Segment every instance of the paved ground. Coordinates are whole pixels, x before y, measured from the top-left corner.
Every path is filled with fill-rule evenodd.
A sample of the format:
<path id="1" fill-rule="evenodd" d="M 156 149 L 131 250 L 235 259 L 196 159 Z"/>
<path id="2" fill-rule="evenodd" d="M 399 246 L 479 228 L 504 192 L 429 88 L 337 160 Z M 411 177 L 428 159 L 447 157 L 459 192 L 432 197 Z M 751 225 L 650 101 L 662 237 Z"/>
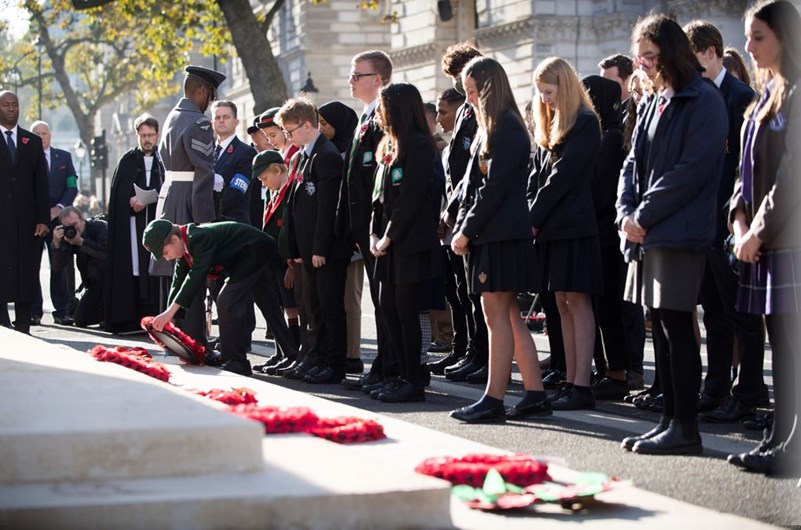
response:
<path id="1" fill-rule="evenodd" d="M 593 470 L 631 479 L 641 488 L 725 513 L 730 513 L 777 525 L 801 525 L 801 491 L 796 480 L 768 478 L 739 471 L 725 462 L 726 454 L 750 449 L 760 439 L 761 433 L 745 430 L 739 425 L 702 425 L 705 453 L 696 457 L 651 457 L 629 453 L 620 449 L 619 442 L 624 436 L 645 432 L 658 418 L 657 414 L 642 411 L 623 403 L 600 403 L 596 411 L 556 413 L 552 418 L 534 422 L 509 422 L 504 425 L 478 426 L 461 424 L 449 418 L 447 412 L 479 398 L 483 389 L 475 385 L 453 383 L 435 375 L 425 403 L 407 404 L 386 404 L 372 400 L 361 392 L 348 391 L 338 385 L 312 385 L 263 375 L 271 382 L 452 434 L 504 449 L 561 458 L 568 467 L 578 470 Z M 95 329 L 80 330 L 53 325 L 51 318 L 46 314 L 43 325 L 32 329 L 32 334 L 49 342 L 65 344 L 78 349 L 87 349 L 96 344 L 136 344 L 155 349 L 145 334 L 117 337 Z M 365 296 L 362 345 L 363 357 L 368 364 L 375 355 L 375 326 L 368 300 Z M 260 318 L 251 359 L 255 362 L 272 353 L 272 344 L 263 340 L 264 325 Z M 646 381 L 653 376 L 653 352 L 650 340 L 646 347 Z M 507 398 L 507 404 L 512 404 L 519 398 L 522 388 L 517 375 Z M 534 335 L 541 357 L 548 355 L 547 337 Z M 771 382 L 771 363 L 769 352 L 766 356 L 766 375 L 769 386 Z"/>

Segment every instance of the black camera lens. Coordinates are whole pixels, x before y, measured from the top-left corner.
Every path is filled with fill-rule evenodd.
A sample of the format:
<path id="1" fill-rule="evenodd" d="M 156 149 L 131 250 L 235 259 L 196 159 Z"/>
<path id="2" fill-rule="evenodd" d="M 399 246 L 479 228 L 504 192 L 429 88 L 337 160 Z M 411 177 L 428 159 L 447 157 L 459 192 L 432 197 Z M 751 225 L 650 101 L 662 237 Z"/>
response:
<path id="1" fill-rule="evenodd" d="M 64 237 L 67 239 L 73 239 L 77 234 L 77 230 L 75 226 L 73 225 L 64 225 L 63 228 Z"/>

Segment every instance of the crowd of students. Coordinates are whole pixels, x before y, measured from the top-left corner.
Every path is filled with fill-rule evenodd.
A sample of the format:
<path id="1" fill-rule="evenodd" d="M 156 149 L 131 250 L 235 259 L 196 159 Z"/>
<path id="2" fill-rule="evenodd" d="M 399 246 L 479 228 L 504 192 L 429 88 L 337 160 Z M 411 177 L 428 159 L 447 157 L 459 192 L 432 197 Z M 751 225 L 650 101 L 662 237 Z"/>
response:
<path id="1" fill-rule="evenodd" d="M 765 330 L 772 349 L 775 411 L 769 434 L 753 451 L 728 457 L 732 464 L 763 473 L 798 472 L 801 443 L 797 430 L 800 368 L 798 325 L 801 288 L 801 220 L 798 151 L 801 121 L 792 111 L 801 68 L 801 18 L 791 2 L 776 0 L 756 4 L 745 15 L 746 44 L 755 69 L 753 82 L 736 50 L 724 49 L 721 33 L 708 22 L 694 21 L 683 28 L 667 16 L 651 15 L 640 20 L 632 33 L 632 59 L 622 54 L 602 60 L 601 74 L 580 79 L 568 61 L 552 56 L 534 67 L 532 85 L 535 96 L 521 115 L 503 65 L 464 42 L 446 49 L 442 69 L 454 84 L 438 98 L 436 121 L 451 138 L 440 152 L 420 92 L 410 83 L 391 83 L 392 63 L 383 51 L 366 51 L 353 57 L 349 81 L 352 96 L 364 106 L 359 116 L 338 101 L 317 107 L 305 98 L 292 99 L 258 118 L 250 135 L 264 133 L 268 140 L 253 161 L 254 174 L 269 191 L 263 229 L 278 242 L 270 282 L 288 318 L 269 322 L 280 342 L 276 355 L 252 370 L 313 383 L 338 383 L 386 402 L 423 402 L 431 373 L 487 385 L 483 398 L 450 414 L 465 423 L 546 416 L 556 411 L 595 408 L 596 399 L 631 399 L 630 389 L 642 388 L 645 307 L 652 328 L 657 373 L 653 385 L 632 399 L 663 412 L 654 430 L 623 440 L 624 449 L 646 454 L 692 454 L 703 450 L 697 420 L 739 421 L 767 403 L 763 374 Z M 534 341 L 520 314 L 519 293 L 538 293 L 547 321 L 552 356 L 548 373 L 542 374 Z M 361 283 L 367 276 L 376 316 L 377 358 L 358 380 L 345 375 L 362 370 L 358 356 Z M 454 335 L 450 354 L 432 361 L 426 352 L 432 340 L 428 312 L 445 307 L 448 300 Z M 525 396 L 508 409 L 503 405 L 514 359 L 524 380 Z M 703 305 L 709 365 L 704 386 L 696 308 Z M 739 364 L 738 382 L 732 387 L 731 366 Z"/>

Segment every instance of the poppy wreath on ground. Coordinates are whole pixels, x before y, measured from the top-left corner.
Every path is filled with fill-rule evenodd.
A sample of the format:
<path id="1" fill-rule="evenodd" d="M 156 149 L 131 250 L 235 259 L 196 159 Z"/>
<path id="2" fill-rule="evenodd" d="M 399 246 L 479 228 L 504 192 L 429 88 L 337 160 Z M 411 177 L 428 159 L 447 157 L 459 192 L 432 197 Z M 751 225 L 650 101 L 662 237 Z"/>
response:
<path id="1" fill-rule="evenodd" d="M 99 361 L 110 362 L 135 370 L 149 376 L 165 382 L 169 382 L 170 374 L 166 367 L 162 364 L 152 360 L 152 356 L 147 351 L 142 348 L 118 346 L 114 348 L 110 348 L 101 345 L 97 345 L 87 352 Z"/>
<path id="2" fill-rule="evenodd" d="M 307 407 L 295 407 L 283 408 L 271 406 L 249 405 L 232 405 L 229 410 L 236 415 L 264 424 L 266 434 L 305 433 L 331 441 L 344 444 L 373 441 L 385 438 L 383 426 L 376 421 L 353 417 L 320 418 Z"/>
<path id="3" fill-rule="evenodd" d="M 255 391 L 248 388 L 241 387 L 239 388 L 233 388 L 229 390 L 225 390 L 220 388 L 214 388 L 209 390 L 187 389 L 188 391 L 197 395 L 221 402 L 228 405 L 240 405 L 255 404 L 258 402 L 255 395 Z"/>
<path id="4" fill-rule="evenodd" d="M 576 511 L 587 507 L 597 494 L 621 487 L 631 485 L 631 481 L 626 481 L 593 472 L 577 474 L 569 483 L 558 483 L 548 481 L 523 488 L 506 482 L 496 470 L 490 469 L 481 488 L 464 485 L 453 486 L 452 493 L 457 499 L 463 500 L 470 508 L 485 510 L 501 510 L 526 508 L 538 503 L 560 503 L 564 509 Z"/>
<path id="5" fill-rule="evenodd" d="M 364 419 L 356 417 L 339 417 L 335 418 L 320 418 L 316 426 L 310 427 L 307 432 L 315 436 L 326 439 L 333 442 L 345 444 L 366 442 L 379 440 L 385 438 L 383 426 L 374 420 Z"/>
<path id="6" fill-rule="evenodd" d="M 481 487 L 490 469 L 495 469 L 503 478 L 505 482 L 523 487 L 534 484 L 538 484 L 550 479 L 548 472 L 548 465 L 535 459 L 530 455 L 522 454 L 506 455 L 484 454 L 470 454 L 460 457 L 437 457 L 426 459 L 415 468 L 415 472 L 447 480 L 455 485 L 467 485 L 475 487 Z"/>
<path id="7" fill-rule="evenodd" d="M 301 407 L 282 408 L 273 406 L 262 406 L 250 404 L 251 405 L 237 405 L 230 407 L 230 411 L 236 415 L 264 424 L 266 434 L 274 434 L 307 432 L 310 427 L 316 425 L 319 418 L 309 408 Z"/>
<path id="8" fill-rule="evenodd" d="M 178 356 L 182 361 L 190 364 L 203 365 L 206 351 L 205 347 L 181 330 L 171 322 L 167 322 L 162 331 L 170 334 L 190 351 L 192 356 L 191 360 Z M 146 316 L 141 319 L 140 326 L 144 329 L 155 343 L 165 351 L 170 349 L 152 333 L 152 322 L 155 317 L 151 316 Z"/>

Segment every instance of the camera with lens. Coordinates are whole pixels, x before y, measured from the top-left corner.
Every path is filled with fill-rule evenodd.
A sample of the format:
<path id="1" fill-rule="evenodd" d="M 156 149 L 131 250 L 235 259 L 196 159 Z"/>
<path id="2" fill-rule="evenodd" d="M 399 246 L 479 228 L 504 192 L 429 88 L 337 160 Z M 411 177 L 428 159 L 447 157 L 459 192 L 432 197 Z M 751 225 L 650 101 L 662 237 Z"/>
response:
<path id="1" fill-rule="evenodd" d="M 64 238 L 68 239 L 72 239 L 76 237 L 77 233 L 77 229 L 75 225 L 73 224 L 65 224 L 67 225 L 63 225 L 63 230 Z"/>

